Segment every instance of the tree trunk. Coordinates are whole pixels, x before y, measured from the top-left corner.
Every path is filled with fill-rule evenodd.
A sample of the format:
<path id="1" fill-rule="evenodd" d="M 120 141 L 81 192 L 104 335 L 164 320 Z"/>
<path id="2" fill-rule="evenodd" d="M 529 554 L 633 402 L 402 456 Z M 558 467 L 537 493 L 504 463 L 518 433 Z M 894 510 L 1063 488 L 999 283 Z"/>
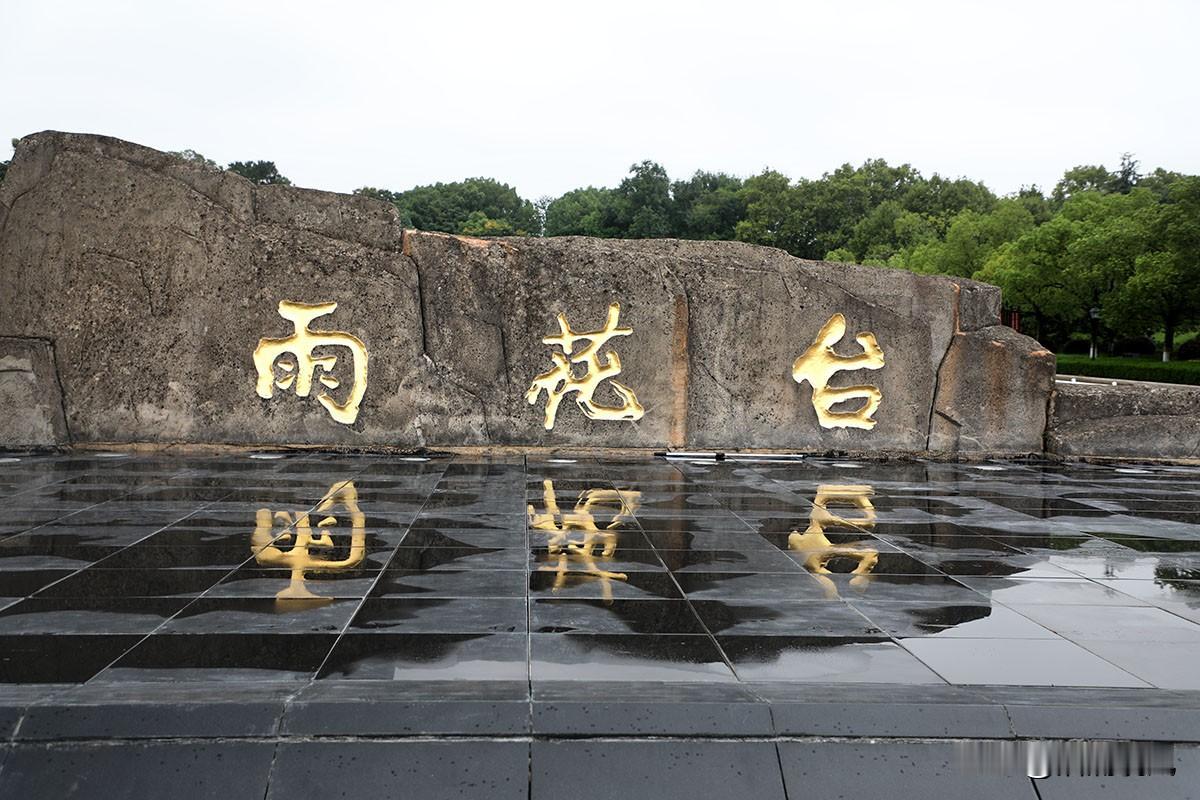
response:
<path id="1" fill-rule="evenodd" d="M 1162 357 L 1162 362 L 1169 362 L 1171 358 L 1171 354 L 1174 347 L 1174 327 L 1173 320 L 1167 320 L 1164 329 L 1164 339 Z"/>

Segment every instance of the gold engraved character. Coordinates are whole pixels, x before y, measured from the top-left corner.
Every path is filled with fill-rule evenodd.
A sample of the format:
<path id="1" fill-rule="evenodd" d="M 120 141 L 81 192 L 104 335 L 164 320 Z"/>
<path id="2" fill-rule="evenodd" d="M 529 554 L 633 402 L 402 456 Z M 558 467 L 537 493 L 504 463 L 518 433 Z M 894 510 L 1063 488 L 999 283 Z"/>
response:
<path id="1" fill-rule="evenodd" d="M 265 508 L 257 510 L 256 527 L 251 540 L 251 551 L 259 565 L 266 567 L 280 567 L 290 570 L 289 585 L 276 594 L 276 604 L 283 609 L 299 609 L 331 603 L 334 599 L 313 594 L 306 586 L 306 573 L 326 573 L 352 569 L 363 561 L 366 549 L 365 516 L 359 507 L 357 489 L 352 481 L 345 481 L 330 488 L 314 511 L 319 518 L 316 526 L 320 532 L 314 535 L 309 513 L 273 512 Z M 340 521 L 333 515 L 339 507 L 349 516 L 350 536 L 347 554 L 342 558 L 321 557 L 323 553 L 330 553 L 337 543 L 329 533 Z M 276 521 L 284 525 L 284 532 L 276 534 L 274 528 Z"/>
<path id="2" fill-rule="evenodd" d="M 363 341 L 350 334 L 336 331 L 310 330 L 308 326 L 315 318 L 333 313 L 338 303 L 308 304 L 284 300 L 279 303 L 278 314 L 294 324 L 294 333 L 287 338 L 261 338 L 253 356 L 257 377 L 256 391 L 259 397 L 270 400 L 276 387 L 286 390 L 294 386 L 297 397 L 310 396 L 317 366 L 323 370 L 318 379 L 324 388 L 316 397 L 336 422 L 352 425 L 357 418 L 367 383 L 367 352 Z M 312 352 L 319 347 L 345 347 L 351 352 L 353 381 L 345 403 L 337 402 L 324 391 L 338 388 L 340 382 L 330 374 L 337 362 L 337 356 L 329 355 L 314 357 Z M 277 378 L 275 373 L 276 367 L 284 374 Z"/>
<path id="3" fill-rule="evenodd" d="M 870 581 L 870 574 L 878 562 L 878 549 L 853 545 L 836 545 L 825 535 L 828 528 L 840 528 L 851 532 L 868 531 L 875 526 L 876 512 L 870 498 L 874 491 L 868 485 L 820 485 L 810 513 L 809 525 L 803 534 L 793 530 L 788 539 L 788 548 L 804 555 L 802 566 L 818 579 L 830 600 L 838 596 L 836 585 L 826 575 L 833 574 L 826 564 L 834 558 L 854 559 L 858 563 L 851 573 L 850 586 L 863 590 Z M 859 517 L 830 511 L 830 506 L 849 506 L 861 512 Z"/>
<path id="4" fill-rule="evenodd" d="M 602 355 L 598 352 L 613 337 L 631 335 L 633 329 L 618 327 L 620 303 L 613 303 L 609 306 L 605 327 L 597 331 L 573 332 L 564 312 L 556 315 L 561 333 L 541 339 L 544 344 L 561 347 L 562 352 L 552 351 L 551 357 L 555 364 L 554 368 L 536 377 L 525 394 L 528 404 L 535 405 L 543 389 L 547 395 L 544 419 L 544 429 L 553 430 L 559 405 L 564 396 L 572 392 L 576 393 L 575 402 L 589 419 L 604 420 L 638 420 L 644 415 L 644 410 L 632 389 L 613 379 L 609 385 L 622 401 L 620 406 L 601 405 L 592 399 L 600 383 L 621 373 L 621 361 L 615 350 Z M 580 377 L 576 377 L 573 368 L 575 364 L 583 364 L 586 372 Z M 577 352 L 573 352 L 575 343 L 585 340 L 589 343 Z"/>
<path id="5" fill-rule="evenodd" d="M 600 582 L 603 602 L 610 605 L 613 601 L 612 581 L 626 581 L 627 574 L 604 569 L 599 565 L 614 558 L 618 543 L 618 527 L 631 517 L 640 503 L 640 491 L 620 492 L 613 489 L 592 489 L 584 491 L 572 512 L 561 512 L 557 503 L 553 480 L 543 480 L 543 502 L 547 512 L 538 515 L 533 505 L 527 505 L 530 528 L 553 533 L 548 542 L 548 554 L 553 564 L 539 567 L 538 571 L 555 573 L 553 591 L 557 592 L 569 585 L 595 580 Z M 594 515 L 604 510 L 611 512 L 615 508 L 616 512 L 603 531 L 598 528 Z"/>
<path id="6" fill-rule="evenodd" d="M 874 428 L 876 421 L 873 416 L 882 399 L 882 392 L 873 385 L 859 385 L 844 387 L 828 387 L 828 380 L 838 372 L 860 369 L 876 370 L 884 367 L 884 356 L 873 333 L 861 332 L 854 337 L 864 352 L 853 356 L 839 356 L 832 347 L 842 339 L 846 331 L 846 318 L 840 313 L 832 316 L 820 331 L 808 349 L 794 362 L 792 376 L 799 383 L 808 382 L 812 387 L 812 402 L 821 426 L 828 429 L 849 427 L 867 429 Z M 860 398 L 866 401 L 861 408 L 851 411 L 832 411 L 833 405 Z"/>

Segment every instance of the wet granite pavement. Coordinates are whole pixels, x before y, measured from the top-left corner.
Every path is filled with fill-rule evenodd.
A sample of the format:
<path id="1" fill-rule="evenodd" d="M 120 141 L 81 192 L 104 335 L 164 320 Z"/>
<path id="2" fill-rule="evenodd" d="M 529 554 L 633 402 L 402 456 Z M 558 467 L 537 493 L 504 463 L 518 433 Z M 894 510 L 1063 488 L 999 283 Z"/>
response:
<path id="1" fill-rule="evenodd" d="M 416 457 L 298 454 L 186 456 L 88 454 L 0 456 L 0 797 L 277 796 L 541 797 L 567 790 L 582 796 L 776 797 L 903 790 L 1002 797 L 1143 796 L 1187 797 L 1200 788 L 1200 468 L 1187 466 L 788 460 L 700 461 L 574 456 Z M 1178 775 L 1119 780 L 966 776 L 954 767 L 954 748 L 968 740 L 1128 739 L 1175 743 Z"/>

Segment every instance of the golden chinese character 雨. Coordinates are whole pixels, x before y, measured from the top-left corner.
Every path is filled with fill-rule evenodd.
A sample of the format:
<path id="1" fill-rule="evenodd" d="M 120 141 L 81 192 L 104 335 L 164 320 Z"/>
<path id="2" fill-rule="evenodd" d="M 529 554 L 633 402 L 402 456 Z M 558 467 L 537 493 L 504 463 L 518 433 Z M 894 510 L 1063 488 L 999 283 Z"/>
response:
<path id="1" fill-rule="evenodd" d="M 313 512 L 319 518 L 316 526 L 320 532 L 314 535 L 309 513 L 273 512 L 265 508 L 257 510 L 255 530 L 251 539 L 251 550 L 257 563 L 265 567 L 280 567 L 290 571 L 289 585 L 276 594 L 277 603 L 281 608 L 300 609 L 332 602 L 332 598 L 315 595 L 306 586 L 306 573 L 327 573 L 350 569 L 361 563 L 366 551 L 365 516 L 359 507 L 357 489 L 352 481 L 344 481 L 331 487 Z M 340 510 L 349 517 L 350 533 L 348 542 L 341 540 L 345 533 L 338 532 L 339 539 L 335 540 L 331 533 L 340 523 L 336 515 Z M 336 550 L 346 553 L 341 559 L 328 557 Z M 275 531 L 276 522 L 284 528 L 280 534 Z"/>
<path id="2" fill-rule="evenodd" d="M 852 428 L 871 429 L 877 424 L 873 416 L 881 401 L 883 395 L 877 387 L 870 385 L 858 385 L 843 387 L 829 387 L 828 382 L 837 372 L 861 369 L 875 370 L 884 367 L 884 356 L 873 333 L 861 332 L 854 337 L 863 350 L 861 354 L 850 356 L 837 355 L 833 347 L 846 333 L 846 318 L 840 313 L 832 316 L 822 328 L 808 349 L 794 362 L 792 376 L 799 383 L 808 382 L 812 388 L 812 401 L 820 425 L 825 428 Z M 866 400 L 860 409 L 849 411 L 834 411 L 833 406 L 856 399 Z"/>
<path id="3" fill-rule="evenodd" d="M 357 418 L 367 383 L 367 351 L 362 341 L 350 334 L 336 331 L 310 330 L 308 326 L 315 318 L 332 313 L 337 307 L 337 303 L 308 304 L 284 300 L 279 303 L 278 314 L 294 324 L 294 334 L 285 338 L 265 338 L 260 340 L 253 357 L 257 375 L 257 395 L 270 400 L 276 387 L 286 390 L 294 386 L 297 397 L 310 396 L 317 367 L 323 370 L 317 379 L 324 387 L 316 397 L 336 422 L 352 425 Z M 339 403 L 324 391 L 339 388 L 339 382 L 331 373 L 337 362 L 337 355 L 313 356 L 313 350 L 320 347 L 345 347 L 351 352 L 353 382 L 345 402 Z M 276 378 L 276 368 L 283 374 Z"/>
<path id="4" fill-rule="evenodd" d="M 603 602 L 610 605 L 613 600 L 612 581 L 626 581 L 627 574 L 603 569 L 599 564 L 611 561 L 615 555 L 619 537 L 617 529 L 634 514 L 639 504 L 641 492 L 610 489 L 591 489 L 583 491 L 572 512 L 561 512 L 557 503 L 553 481 L 546 479 L 543 483 L 543 501 L 546 509 L 545 513 L 537 514 L 533 505 L 527 507 L 530 527 L 536 530 L 551 532 L 548 542 L 548 556 L 552 564 L 538 567 L 538 571 L 555 573 L 553 588 L 556 592 L 567 586 L 586 581 L 600 581 Z M 603 511 L 613 514 L 610 522 L 603 531 L 598 528 L 595 516 Z"/>
<path id="5" fill-rule="evenodd" d="M 809 525 L 803 534 L 793 530 L 788 539 L 788 548 L 803 555 L 802 565 L 822 583 L 828 597 L 838 597 L 836 584 L 825 576 L 832 573 L 827 564 L 835 558 L 845 558 L 858 562 L 851 573 L 850 586 L 860 589 L 865 588 L 870 579 L 870 574 L 878 561 L 878 550 L 853 544 L 834 544 L 826 534 L 829 529 L 841 529 L 853 534 L 860 532 L 864 534 L 875 526 L 876 513 L 870 498 L 874 491 L 868 485 L 820 485 L 810 513 Z M 847 506 L 862 512 L 858 517 L 829 510 L 831 506 Z"/>
<path id="6" fill-rule="evenodd" d="M 554 368 L 536 377 L 525 395 L 529 405 L 535 404 L 544 389 L 547 395 L 544 419 L 544 429 L 553 430 L 559 405 L 565 395 L 576 392 L 575 402 L 588 418 L 599 420 L 638 420 L 644 415 L 644 409 L 631 389 L 616 380 L 611 380 L 609 385 L 621 400 L 621 406 L 609 406 L 594 402 L 593 395 L 601 383 L 621 373 L 621 360 L 615 351 L 600 354 L 600 349 L 613 337 L 631 335 L 633 329 L 618 327 L 620 303 L 613 303 L 609 306 L 605 327 L 597 331 L 576 332 L 572 330 L 564 312 L 557 315 L 560 334 L 542 338 L 543 343 L 561 348 L 562 352 L 552 351 L 551 357 L 555 364 Z M 576 378 L 573 365 L 583 365 L 585 373 Z M 577 352 L 573 352 L 576 342 L 585 341 L 589 342 Z"/>

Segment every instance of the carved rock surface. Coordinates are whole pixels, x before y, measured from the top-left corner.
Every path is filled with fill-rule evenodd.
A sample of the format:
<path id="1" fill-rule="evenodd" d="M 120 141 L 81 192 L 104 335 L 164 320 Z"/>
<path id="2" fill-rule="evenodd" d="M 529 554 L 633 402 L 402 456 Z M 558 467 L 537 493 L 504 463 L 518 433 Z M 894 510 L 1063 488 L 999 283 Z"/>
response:
<path id="1" fill-rule="evenodd" d="M 10 304 L 0 334 L 54 341 L 66 412 L 74 441 L 316 444 L 377 446 L 534 445 L 894 451 L 1024 449 L 1045 417 L 1016 420 L 1045 402 L 1049 391 L 1035 341 L 998 330 L 999 289 L 972 281 L 796 259 L 779 250 L 731 242 L 597 240 L 580 237 L 479 239 L 402 230 L 393 207 L 367 198 L 277 186 L 264 187 L 138 145 L 100 136 L 46 132 L 23 138 L 0 191 L 0 291 Z M 336 423 L 316 400 L 282 388 L 269 400 L 258 397 L 252 354 L 260 339 L 287 337 L 293 326 L 276 312 L 280 300 L 339 305 L 311 328 L 347 332 L 361 339 L 369 352 L 369 384 L 356 422 Z M 556 334 L 561 311 L 576 331 L 598 329 L 614 301 L 632 334 L 612 339 L 604 351 L 620 355 L 620 381 L 634 391 L 646 414 L 636 421 L 590 420 L 568 395 L 550 432 L 543 428 L 544 393 L 533 406 L 524 397 L 534 377 L 554 366 L 544 337 Z M 882 369 L 841 372 L 831 386 L 872 385 L 883 393 L 873 429 L 819 427 L 809 387 L 792 380 L 792 365 L 834 313 L 845 315 L 848 331 L 835 350 L 844 356 L 858 355 L 857 333 L 872 332 L 885 354 Z M 340 400 L 352 376 L 346 351 L 330 351 L 340 359 L 331 374 L 342 386 L 325 390 Z M 931 421 L 937 407 L 961 424 L 955 436 Z M 619 400 L 606 382 L 594 398 L 612 406 Z"/>
<path id="2" fill-rule="evenodd" d="M 973 453 L 1038 453 L 1042 451 L 1049 395 L 1054 386 L 1056 367 L 1054 355 L 1033 340 L 1005 326 L 994 325 L 955 334 L 939 371 L 931 428 L 929 449 L 934 451 Z"/>
<path id="3" fill-rule="evenodd" d="M 47 340 L 0 337 L 0 408 L 5 410 L 0 416 L 0 442 L 3 446 L 23 448 L 41 448 L 58 446 L 68 443 L 68 436 L 56 371 L 53 348 Z"/>
<path id="4" fill-rule="evenodd" d="M 1200 387 L 1139 383 L 1124 383 L 1118 385 L 1062 382 L 1055 387 L 1046 439 L 1046 451 L 1065 456 L 1115 456 L 1178 459 L 1200 458 Z"/>

